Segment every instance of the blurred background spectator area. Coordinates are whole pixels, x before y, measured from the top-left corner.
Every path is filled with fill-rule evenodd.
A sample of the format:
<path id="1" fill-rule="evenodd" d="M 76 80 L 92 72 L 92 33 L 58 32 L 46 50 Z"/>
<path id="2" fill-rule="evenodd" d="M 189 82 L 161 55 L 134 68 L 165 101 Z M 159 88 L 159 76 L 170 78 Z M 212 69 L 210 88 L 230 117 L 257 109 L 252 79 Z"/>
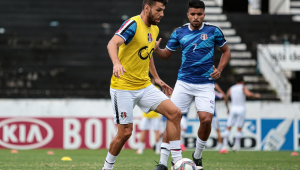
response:
<path id="1" fill-rule="evenodd" d="M 107 1 L 97 0 L 42 0 L 0 0 L 0 7 L 0 93 L 0 98 L 109 98 L 109 88 L 112 71 L 112 64 L 106 48 L 108 42 L 123 22 L 130 17 L 140 14 L 142 0 L 113 0 Z M 235 75 L 243 75 L 247 86 L 251 90 L 262 94 L 262 100 L 281 100 L 280 91 L 269 82 L 258 67 L 257 44 L 300 44 L 300 24 L 297 20 L 300 7 L 300 1 L 290 0 L 288 9 L 282 13 L 280 2 L 271 13 L 269 9 L 273 4 L 263 0 L 258 1 L 236 0 L 203 0 L 206 4 L 206 21 L 220 27 L 225 35 L 232 53 L 232 57 L 229 64 L 223 72 L 221 79 L 217 81 L 224 91 L 235 83 Z M 186 15 L 187 10 L 185 1 L 179 0 L 171 0 L 166 7 L 164 17 L 159 25 L 160 31 L 159 37 L 164 38 L 161 47 L 165 46 L 170 35 L 174 29 L 188 22 Z M 175 83 L 181 62 L 180 49 L 168 61 L 162 61 L 154 55 L 156 67 L 161 78 L 172 87 Z M 290 94 L 293 101 L 300 101 L 299 82 L 300 74 L 298 70 L 284 73 L 292 88 Z M 215 65 L 218 65 L 221 53 L 216 47 L 215 58 Z"/>

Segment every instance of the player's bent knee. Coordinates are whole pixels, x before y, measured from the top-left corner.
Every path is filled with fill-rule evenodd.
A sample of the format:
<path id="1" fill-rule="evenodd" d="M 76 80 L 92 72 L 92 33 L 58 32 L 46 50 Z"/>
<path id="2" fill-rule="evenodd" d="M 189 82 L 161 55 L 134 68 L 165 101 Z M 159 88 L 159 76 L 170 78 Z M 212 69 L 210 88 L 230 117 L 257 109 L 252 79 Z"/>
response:
<path id="1" fill-rule="evenodd" d="M 208 117 L 204 118 L 202 121 L 201 119 L 201 124 L 204 125 L 211 125 L 212 120 Z"/>
<path id="2" fill-rule="evenodd" d="M 124 137 L 124 138 L 129 139 L 131 137 L 132 133 L 132 131 L 125 131 L 124 135 L 123 133 Z"/>
<path id="3" fill-rule="evenodd" d="M 180 118 L 178 119 L 181 120 L 182 114 L 181 115 L 181 111 L 178 107 L 176 110 L 176 118 Z"/>
<path id="4" fill-rule="evenodd" d="M 179 122 L 180 124 L 181 117 L 181 115 L 182 117 L 181 112 L 179 108 L 175 108 L 177 109 L 174 109 L 170 115 L 169 121 L 170 120 L 178 123 Z"/>
<path id="5" fill-rule="evenodd" d="M 124 139 L 129 139 L 132 134 L 133 129 L 132 126 L 133 125 L 123 125 L 119 127 L 118 130 L 118 136 L 119 136 Z"/>

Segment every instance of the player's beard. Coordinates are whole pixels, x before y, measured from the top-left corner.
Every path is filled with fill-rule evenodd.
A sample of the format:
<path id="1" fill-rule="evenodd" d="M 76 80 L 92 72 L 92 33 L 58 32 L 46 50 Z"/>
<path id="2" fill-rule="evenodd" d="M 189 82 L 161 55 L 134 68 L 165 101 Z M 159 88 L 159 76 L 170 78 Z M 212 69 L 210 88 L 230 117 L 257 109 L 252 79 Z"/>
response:
<path id="1" fill-rule="evenodd" d="M 200 21 L 198 25 L 194 25 L 191 21 L 190 23 L 195 29 L 199 29 L 202 25 L 202 21 L 201 23 Z"/>
<path id="2" fill-rule="evenodd" d="M 149 21 L 151 25 L 156 25 L 159 24 L 155 22 L 155 19 L 153 15 L 152 14 L 152 9 L 150 9 L 149 16 L 148 17 L 148 21 Z"/>

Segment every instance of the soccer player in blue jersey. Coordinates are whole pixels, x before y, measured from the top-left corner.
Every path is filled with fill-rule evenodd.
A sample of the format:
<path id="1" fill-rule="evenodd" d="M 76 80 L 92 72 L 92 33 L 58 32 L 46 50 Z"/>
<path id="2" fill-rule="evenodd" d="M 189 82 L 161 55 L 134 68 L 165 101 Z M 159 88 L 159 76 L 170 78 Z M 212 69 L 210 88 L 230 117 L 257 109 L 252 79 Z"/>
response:
<path id="1" fill-rule="evenodd" d="M 178 78 L 171 99 L 174 104 L 179 107 L 182 113 L 183 114 L 187 112 L 194 97 L 195 99 L 199 119 L 201 124 L 198 130 L 198 134 L 195 151 L 192 155 L 193 159 L 197 166 L 197 170 L 202 169 L 202 153 L 205 147 L 211 131 L 211 123 L 215 106 L 214 80 L 220 78 L 221 73 L 228 62 L 230 58 L 230 51 L 223 33 L 217 26 L 204 22 L 203 22 L 205 15 L 205 5 L 203 1 L 197 0 L 189 0 L 187 16 L 190 22 L 177 29 L 172 33 L 167 45 L 164 49 L 160 49 L 159 46 L 161 39 L 156 42 L 155 51 L 156 55 L 162 59 L 167 60 L 178 47 L 180 47 L 182 52 L 182 63 L 178 73 Z M 161 154 L 160 163 L 166 165 L 170 153 L 168 140 L 165 131 L 163 142 L 161 146 Z M 217 45 L 221 49 L 222 55 L 217 68 L 213 65 L 214 59 L 214 52 Z"/>

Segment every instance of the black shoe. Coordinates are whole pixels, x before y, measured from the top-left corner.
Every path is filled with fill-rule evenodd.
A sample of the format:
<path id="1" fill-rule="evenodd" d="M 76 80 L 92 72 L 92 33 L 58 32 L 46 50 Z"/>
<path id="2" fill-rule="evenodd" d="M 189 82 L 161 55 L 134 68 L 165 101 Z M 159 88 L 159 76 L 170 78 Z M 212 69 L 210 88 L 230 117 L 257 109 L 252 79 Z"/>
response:
<path id="1" fill-rule="evenodd" d="M 166 166 L 162 164 L 160 164 L 156 165 L 156 168 L 152 170 L 168 170 L 167 166 Z"/>
<path id="2" fill-rule="evenodd" d="M 193 159 L 193 160 L 196 165 L 197 170 L 203 170 L 202 162 L 202 158 L 198 159 L 195 159 L 194 157 L 194 153 L 195 153 L 194 151 L 192 155 Z"/>

